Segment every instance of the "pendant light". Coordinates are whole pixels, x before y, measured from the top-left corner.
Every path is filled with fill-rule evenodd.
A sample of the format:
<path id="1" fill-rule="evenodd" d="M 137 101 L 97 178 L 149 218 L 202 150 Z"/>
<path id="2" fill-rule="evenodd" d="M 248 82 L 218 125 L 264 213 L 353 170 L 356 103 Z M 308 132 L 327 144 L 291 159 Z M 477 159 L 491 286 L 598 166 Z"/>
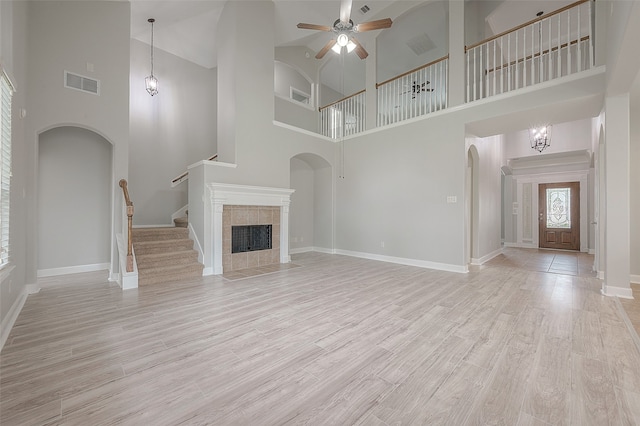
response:
<path id="1" fill-rule="evenodd" d="M 155 19 L 153 18 L 149 18 L 148 21 L 151 25 L 151 52 L 150 56 L 151 68 L 151 74 L 145 78 L 145 84 L 147 92 L 152 96 L 156 95 L 158 92 L 158 81 L 155 77 L 153 73 L 153 52 L 154 48 L 153 37 L 153 30 Z"/>

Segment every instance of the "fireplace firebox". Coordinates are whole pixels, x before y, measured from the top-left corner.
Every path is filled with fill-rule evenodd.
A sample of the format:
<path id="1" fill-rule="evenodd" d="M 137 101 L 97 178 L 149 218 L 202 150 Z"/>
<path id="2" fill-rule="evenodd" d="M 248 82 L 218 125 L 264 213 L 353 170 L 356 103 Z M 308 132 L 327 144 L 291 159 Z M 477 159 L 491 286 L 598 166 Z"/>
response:
<path id="1" fill-rule="evenodd" d="M 232 226 L 232 253 L 239 253 L 263 250 L 268 250 L 272 248 L 272 225 L 248 225 L 244 226 Z"/>

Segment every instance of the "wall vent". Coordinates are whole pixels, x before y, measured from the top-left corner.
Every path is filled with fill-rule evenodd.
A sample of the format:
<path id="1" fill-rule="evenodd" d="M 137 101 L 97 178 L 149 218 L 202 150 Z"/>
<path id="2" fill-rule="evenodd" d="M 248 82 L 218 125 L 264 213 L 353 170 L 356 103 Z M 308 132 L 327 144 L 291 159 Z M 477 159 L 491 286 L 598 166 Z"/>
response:
<path id="1" fill-rule="evenodd" d="M 406 42 L 407 45 L 415 54 L 419 56 L 425 53 L 434 48 L 435 48 L 435 44 L 433 42 L 426 33 L 424 33 L 412 38 Z"/>
<path id="2" fill-rule="evenodd" d="M 370 11 L 370 7 L 369 6 L 365 4 L 365 5 L 360 8 L 361 13 L 364 14 L 365 14 Z"/>
<path id="3" fill-rule="evenodd" d="M 64 73 L 64 87 L 90 93 L 97 95 L 100 95 L 100 81 L 95 79 L 90 78 L 66 71 Z"/>

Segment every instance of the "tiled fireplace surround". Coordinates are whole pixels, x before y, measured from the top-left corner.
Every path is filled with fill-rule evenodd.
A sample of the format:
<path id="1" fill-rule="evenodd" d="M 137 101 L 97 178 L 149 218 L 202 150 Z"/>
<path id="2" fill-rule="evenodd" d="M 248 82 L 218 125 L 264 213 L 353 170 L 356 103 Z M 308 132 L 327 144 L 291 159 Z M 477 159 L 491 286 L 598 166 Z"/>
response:
<path id="1" fill-rule="evenodd" d="M 272 264 L 280 262 L 280 207 L 268 206 L 251 206 L 225 205 L 223 208 L 223 228 L 222 232 L 223 242 L 222 254 L 223 260 L 223 271 L 226 272 L 258 267 Z M 237 226 L 240 225 L 272 225 L 272 249 L 238 253 L 232 253 L 232 226 Z"/>
<path id="2" fill-rule="evenodd" d="M 205 226 L 205 241 L 204 254 L 205 268 L 215 275 L 237 270 L 263 266 L 275 263 L 290 263 L 288 237 L 290 195 L 295 191 L 287 188 L 276 188 L 217 183 L 208 183 L 208 187 L 211 203 L 205 209 L 205 222 L 212 226 Z M 245 253 L 231 253 L 231 227 L 235 225 L 272 225 L 272 249 Z"/>

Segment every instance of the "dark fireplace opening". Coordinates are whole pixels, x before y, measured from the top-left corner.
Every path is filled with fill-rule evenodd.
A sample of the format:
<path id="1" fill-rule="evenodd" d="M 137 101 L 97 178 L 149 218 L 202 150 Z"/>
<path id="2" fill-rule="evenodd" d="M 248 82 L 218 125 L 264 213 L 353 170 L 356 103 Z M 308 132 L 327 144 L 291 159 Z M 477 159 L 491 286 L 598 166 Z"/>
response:
<path id="1" fill-rule="evenodd" d="M 272 225 L 249 225 L 245 226 L 232 226 L 232 253 L 238 253 L 262 250 L 267 250 L 272 248 Z"/>

